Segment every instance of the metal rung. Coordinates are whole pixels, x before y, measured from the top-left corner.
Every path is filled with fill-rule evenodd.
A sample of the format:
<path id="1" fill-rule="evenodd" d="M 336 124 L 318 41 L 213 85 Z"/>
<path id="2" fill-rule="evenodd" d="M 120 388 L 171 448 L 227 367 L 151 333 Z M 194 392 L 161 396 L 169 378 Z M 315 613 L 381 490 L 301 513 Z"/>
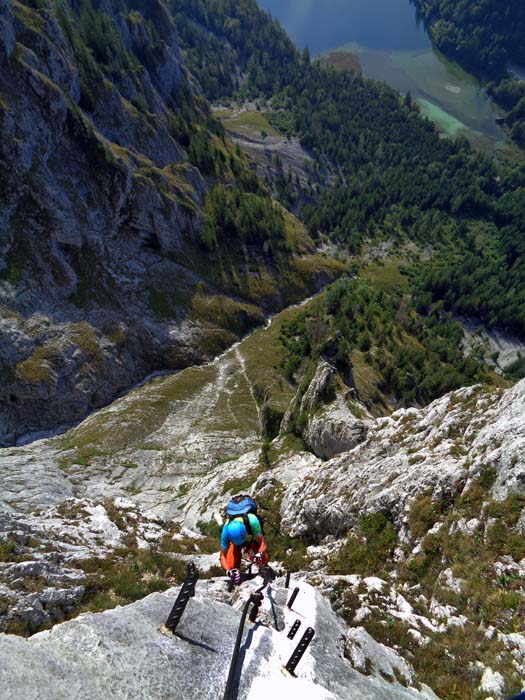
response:
<path id="1" fill-rule="evenodd" d="M 287 636 L 289 640 L 290 639 L 294 639 L 295 636 L 298 630 L 301 625 L 301 621 L 300 620 L 296 620 L 293 624 Z"/>
<path id="2" fill-rule="evenodd" d="M 198 572 L 194 564 L 190 563 L 188 567 L 187 577 L 180 590 L 174 605 L 166 622 L 165 627 L 173 633 L 176 629 L 185 610 L 190 598 L 195 596 L 195 588 L 198 577 Z"/>
<path id="3" fill-rule="evenodd" d="M 285 667 L 288 672 L 293 675 L 297 666 L 313 638 L 315 634 L 314 628 L 309 627 L 307 629 Z"/>
<path id="4" fill-rule="evenodd" d="M 291 609 L 298 595 L 300 590 L 297 586 L 292 593 L 292 594 L 287 604 L 287 608 Z"/>

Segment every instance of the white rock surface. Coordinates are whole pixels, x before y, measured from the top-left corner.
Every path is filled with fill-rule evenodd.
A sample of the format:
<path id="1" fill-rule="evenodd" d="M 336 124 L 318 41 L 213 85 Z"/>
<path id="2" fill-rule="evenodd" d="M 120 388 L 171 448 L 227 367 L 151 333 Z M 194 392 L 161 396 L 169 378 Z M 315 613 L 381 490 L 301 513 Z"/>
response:
<path id="1" fill-rule="evenodd" d="M 175 599 L 176 590 L 150 596 L 135 604 L 96 615 L 87 614 L 25 640 L 12 636 L 0 636 L 0 696 L 15 700 L 36 700 L 44 697 L 48 700 L 106 700 L 110 696 L 118 700 L 177 700 L 193 698 L 216 700 L 222 697 L 240 617 L 239 611 L 213 599 L 218 586 L 213 581 L 198 584 L 195 598 L 190 601 L 178 629 L 178 636 L 169 638 L 159 634 L 158 627 L 166 619 Z M 298 687 L 305 697 L 330 700 L 425 700 L 436 696 L 383 679 L 378 673 L 364 675 L 353 668 L 342 652 L 345 629 L 322 596 L 305 583 L 299 583 L 300 593 L 293 611 L 283 607 L 288 593 L 274 583 L 271 602 L 266 596 L 265 605 L 268 613 L 272 605 L 280 610 L 284 624 L 281 632 L 266 626 L 247 624 L 242 649 L 243 667 L 237 698 L 256 700 L 267 688 L 296 695 Z M 298 685 L 291 679 L 283 680 L 282 670 L 298 641 L 287 640 L 286 631 L 299 614 L 303 622 L 303 630 L 308 624 L 315 628 L 316 635 L 297 669 Z M 381 649 L 381 664 L 401 668 L 410 676 L 408 666 L 394 654 Z M 368 648 L 377 655 L 378 651 L 371 640 L 367 640 Z"/>
<path id="2" fill-rule="evenodd" d="M 311 417 L 304 434 L 305 442 L 315 455 L 323 459 L 329 459 L 343 452 L 349 451 L 365 440 L 368 428 L 367 423 L 354 416 L 342 398 L 338 397 L 335 401 L 325 406 Z"/>
<path id="3" fill-rule="evenodd" d="M 84 560 L 91 557 L 104 558 L 110 555 L 114 549 L 135 541 L 139 547 L 155 546 L 166 533 L 165 525 L 154 514 L 141 511 L 135 504 L 121 501 L 123 508 L 119 511 L 116 503 L 103 505 L 80 499 L 67 499 L 58 508 L 54 507 L 38 515 L 23 515 L 10 511 L 0 511 L 0 544 L 7 541 L 15 546 L 15 561 L 0 562 L 0 600 L 2 607 L 0 618 L 0 632 L 8 629 L 11 624 L 20 625 L 30 634 L 45 626 L 61 621 L 83 603 L 87 576 L 82 569 Z M 108 510 L 109 506 L 120 527 L 109 517 Z"/>
<path id="4" fill-rule="evenodd" d="M 412 685 L 414 673 L 412 668 L 401 657 L 388 647 L 375 641 L 361 626 L 348 630 L 345 639 L 345 650 L 354 667 L 362 673 L 370 673 L 372 670 L 385 678 L 401 678 L 405 684 Z"/>
<path id="5" fill-rule="evenodd" d="M 523 493 L 525 485 L 525 380 L 499 397 L 496 392 L 485 392 L 479 386 L 463 389 L 443 397 L 422 410 L 411 409 L 398 411 L 388 418 L 378 419 L 370 426 L 366 441 L 346 453 L 312 468 L 307 475 L 290 486 L 282 506 L 283 524 L 295 535 L 322 536 L 344 532 L 364 513 L 380 510 L 392 513 L 400 525 L 405 510 L 413 499 L 430 492 L 438 498 L 460 491 L 487 466 L 494 468 L 497 476 L 493 491 L 496 498 L 503 499 L 511 493 Z M 464 523 L 465 531 L 472 532 L 480 525 L 476 520 Z"/>
<path id="6" fill-rule="evenodd" d="M 490 667 L 486 667 L 481 678 L 480 688 L 483 692 L 492 694 L 494 698 L 502 698 L 505 690 L 505 681 L 502 675 L 498 672 L 493 671 Z"/>

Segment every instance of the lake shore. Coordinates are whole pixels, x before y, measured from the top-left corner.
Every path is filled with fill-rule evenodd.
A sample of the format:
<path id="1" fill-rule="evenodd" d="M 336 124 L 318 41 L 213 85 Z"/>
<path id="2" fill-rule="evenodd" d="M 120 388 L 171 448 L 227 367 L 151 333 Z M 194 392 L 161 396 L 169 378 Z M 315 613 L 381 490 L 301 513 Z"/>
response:
<path id="1" fill-rule="evenodd" d="M 259 5 L 278 18 L 299 48 L 309 47 L 312 55 L 317 55 L 324 64 L 361 73 L 366 77 L 383 81 L 403 94 L 410 93 L 421 109 L 422 113 L 435 123 L 439 131 L 449 137 L 466 137 L 477 148 L 496 155 L 513 158 L 507 134 L 496 122 L 499 112 L 477 79 L 449 60 L 433 47 L 431 36 L 417 15 L 415 7 L 407 0 L 370 0 L 364 8 L 360 0 L 327 0 L 322 5 L 301 0 L 259 0 Z"/>

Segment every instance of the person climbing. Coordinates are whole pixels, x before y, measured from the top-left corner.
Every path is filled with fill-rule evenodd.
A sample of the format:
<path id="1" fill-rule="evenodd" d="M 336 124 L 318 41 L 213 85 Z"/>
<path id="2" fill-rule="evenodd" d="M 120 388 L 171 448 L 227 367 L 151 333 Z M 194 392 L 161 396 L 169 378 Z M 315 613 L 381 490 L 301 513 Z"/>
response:
<path id="1" fill-rule="evenodd" d="M 242 554 L 244 552 L 250 561 L 254 563 L 259 569 L 263 569 L 268 563 L 267 543 L 264 534 L 261 521 L 256 512 L 257 507 L 254 501 L 248 496 L 237 496 L 232 499 L 225 510 L 230 519 L 223 527 L 221 536 L 220 562 L 233 584 L 239 584 L 241 580 L 240 570 Z"/>

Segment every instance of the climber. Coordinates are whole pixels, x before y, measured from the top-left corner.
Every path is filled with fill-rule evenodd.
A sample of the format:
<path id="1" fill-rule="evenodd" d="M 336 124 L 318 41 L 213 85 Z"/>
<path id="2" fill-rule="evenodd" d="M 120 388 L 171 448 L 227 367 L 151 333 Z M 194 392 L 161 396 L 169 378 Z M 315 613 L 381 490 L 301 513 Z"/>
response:
<path id="1" fill-rule="evenodd" d="M 250 561 L 254 563 L 260 570 L 268 564 L 267 543 L 262 530 L 261 523 L 257 515 L 253 513 L 246 513 L 240 516 L 235 517 L 223 526 L 221 537 L 220 562 L 233 584 L 239 584 L 241 580 L 240 569 L 242 552 L 244 551 Z"/>

